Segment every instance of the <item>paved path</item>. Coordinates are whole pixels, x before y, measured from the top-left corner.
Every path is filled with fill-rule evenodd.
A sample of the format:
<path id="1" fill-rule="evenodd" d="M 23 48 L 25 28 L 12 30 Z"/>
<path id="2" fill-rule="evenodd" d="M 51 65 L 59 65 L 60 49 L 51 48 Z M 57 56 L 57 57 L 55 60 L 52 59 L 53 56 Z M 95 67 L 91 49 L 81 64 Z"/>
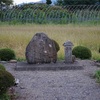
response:
<path id="1" fill-rule="evenodd" d="M 6 67 L 8 71 L 10 71 L 14 76 L 20 80 L 20 84 L 15 89 L 18 97 L 17 100 L 100 100 L 100 86 L 97 82 L 96 84 L 96 80 L 91 77 L 94 72 L 98 69 L 100 69 L 100 68 L 96 67 L 93 61 L 89 61 L 87 60 L 85 61 L 80 61 L 84 68 L 83 70 L 75 70 L 51 71 L 17 71 L 13 70 L 14 66 L 14 64 L 5 64 Z"/>

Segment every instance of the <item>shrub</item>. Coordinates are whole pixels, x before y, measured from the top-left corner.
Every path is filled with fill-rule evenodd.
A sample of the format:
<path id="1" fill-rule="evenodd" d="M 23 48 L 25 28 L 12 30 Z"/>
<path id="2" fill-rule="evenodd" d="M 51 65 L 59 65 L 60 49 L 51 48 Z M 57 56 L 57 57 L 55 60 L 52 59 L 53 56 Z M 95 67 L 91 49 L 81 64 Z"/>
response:
<path id="1" fill-rule="evenodd" d="M 99 48 L 99 54 L 100 52 L 100 46 Z"/>
<path id="2" fill-rule="evenodd" d="M 14 85 L 15 81 L 15 80 L 11 73 L 7 72 L 9 71 L 0 70 L 0 94 L 2 94 L 6 93 L 8 88 Z"/>
<path id="3" fill-rule="evenodd" d="M 97 82 L 100 82 L 100 70 L 98 70 L 95 72 L 95 76 L 97 80 Z"/>
<path id="4" fill-rule="evenodd" d="M 54 40 L 52 41 L 55 43 L 56 51 L 58 52 L 60 49 L 59 44 Z"/>
<path id="5" fill-rule="evenodd" d="M 15 54 L 13 50 L 8 48 L 3 48 L 1 49 L 0 50 L 0 60 L 8 61 L 12 59 L 15 59 Z"/>
<path id="6" fill-rule="evenodd" d="M 6 70 L 4 66 L 1 64 L 0 65 L 0 70 Z"/>
<path id="7" fill-rule="evenodd" d="M 72 54 L 76 56 L 77 58 L 86 59 L 90 59 L 92 55 L 91 51 L 89 51 L 91 50 L 86 47 L 82 46 L 78 46 L 76 47 L 72 50 Z"/>

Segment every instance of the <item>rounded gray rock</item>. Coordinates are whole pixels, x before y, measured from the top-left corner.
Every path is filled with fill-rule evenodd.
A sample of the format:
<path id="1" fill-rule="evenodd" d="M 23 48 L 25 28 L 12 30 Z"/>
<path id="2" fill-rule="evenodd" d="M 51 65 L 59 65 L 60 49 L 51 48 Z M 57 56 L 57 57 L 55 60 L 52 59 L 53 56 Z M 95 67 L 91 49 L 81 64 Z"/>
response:
<path id="1" fill-rule="evenodd" d="M 36 33 L 33 37 L 29 43 L 26 48 L 26 53 L 25 53 L 27 61 L 29 64 L 43 63 L 47 63 L 54 62 L 54 64 L 57 60 L 57 53 L 54 41 L 51 40 L 53 39 L 51 39 L 44 33 Z"/>

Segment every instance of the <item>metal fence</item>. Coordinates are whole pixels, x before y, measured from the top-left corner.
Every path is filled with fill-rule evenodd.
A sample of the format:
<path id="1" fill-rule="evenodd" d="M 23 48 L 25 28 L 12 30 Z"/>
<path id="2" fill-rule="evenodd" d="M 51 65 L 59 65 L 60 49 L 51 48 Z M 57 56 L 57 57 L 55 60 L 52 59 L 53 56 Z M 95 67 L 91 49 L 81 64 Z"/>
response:
<path id="1" fill-rule="evenodd" d="M 100 5 L 70 5 L 62 7 L 56 6 L 49 6 L 45 4 L 35 4 L 31 5 L 31 4 L 29 5 L 25 4 L 27 5 L 15 6 L 13 7 L 8 9 L 4 9 L 0 11 L 0 20 L 3 22 L 11 22 L 18 23 L 16 22 L 23 23 L 37 23 L 41 24 L 50 23 L 62 24 L 84 22 L 94 22 L 99 23 L 100 21 Z"/>

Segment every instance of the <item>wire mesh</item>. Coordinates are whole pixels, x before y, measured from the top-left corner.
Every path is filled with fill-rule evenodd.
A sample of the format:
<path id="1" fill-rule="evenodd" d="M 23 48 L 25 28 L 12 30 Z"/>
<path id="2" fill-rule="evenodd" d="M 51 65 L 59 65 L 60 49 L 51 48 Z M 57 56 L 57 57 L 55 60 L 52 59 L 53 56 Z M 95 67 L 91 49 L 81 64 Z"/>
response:
<path id="1" fill-rule="evenodd" d="M 100 20 L 100 5 L 69 5 L 61 7 L 57 6 L 49 6 L 45 4 L 34 4 L 30 5 L 26 4 L 27 5 L 15 6 L 11 8 L 2 9 L 0 12 L 0 20 L 3 22 L 12 22 L 29 23 L 40 23 L 38 24 L 53 23 L 62 24 L 84 22 L 90 21 L 94 21 L 98 23 Z"/>

